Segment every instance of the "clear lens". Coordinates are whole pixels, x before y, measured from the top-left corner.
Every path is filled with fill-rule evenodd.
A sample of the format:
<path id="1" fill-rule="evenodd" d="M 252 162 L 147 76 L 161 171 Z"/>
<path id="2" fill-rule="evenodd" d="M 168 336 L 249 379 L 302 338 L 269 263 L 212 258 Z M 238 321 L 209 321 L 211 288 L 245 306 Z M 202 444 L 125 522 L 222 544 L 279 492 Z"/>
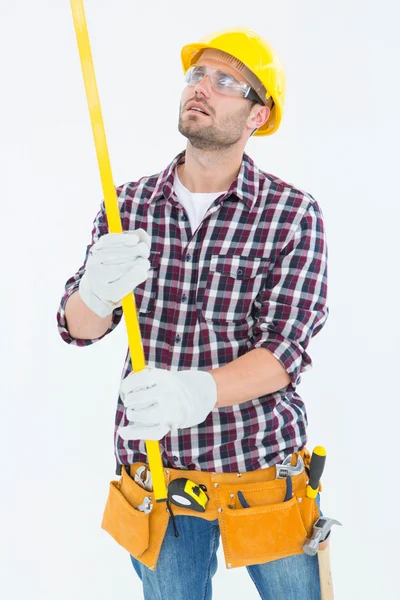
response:
<path id="1" fill-rule="evenodd" d="M 194 86 L 202 80 L 206 74 L 206 69 L 204 69 L 200 67 L 192 67 L 187 71 L 186 78 L 186 82 L 193 86 Z"/>
<path id="2" fill-rule="evenodd" d="M 246 98 L 251 88 L 250 86 L 237 80 L 233 76 L 216 69 L 210 69 L 204 66 L 193 66 L 187 71 L 185 79 L 186 83 L 192 86 L 196 86 L 205 76 L 209 76 L 213 89 L 218 92 L 228 95 Z"/>

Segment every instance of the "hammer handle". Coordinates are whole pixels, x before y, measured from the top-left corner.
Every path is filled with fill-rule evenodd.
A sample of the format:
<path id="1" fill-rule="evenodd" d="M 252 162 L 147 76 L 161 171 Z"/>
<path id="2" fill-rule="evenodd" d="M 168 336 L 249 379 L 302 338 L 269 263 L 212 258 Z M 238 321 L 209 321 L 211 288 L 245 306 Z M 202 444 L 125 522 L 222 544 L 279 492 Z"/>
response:
<path id="1" fill-rule="evenodd" d="M 320 549 L 318 553 L 319 572 L 320 580 L 321 596 L 321 600 L 334 600 L 334 594 L 333 590 L 331 569 L 330 558 L 330 549 L 329 544 L 323 549 Z"/>

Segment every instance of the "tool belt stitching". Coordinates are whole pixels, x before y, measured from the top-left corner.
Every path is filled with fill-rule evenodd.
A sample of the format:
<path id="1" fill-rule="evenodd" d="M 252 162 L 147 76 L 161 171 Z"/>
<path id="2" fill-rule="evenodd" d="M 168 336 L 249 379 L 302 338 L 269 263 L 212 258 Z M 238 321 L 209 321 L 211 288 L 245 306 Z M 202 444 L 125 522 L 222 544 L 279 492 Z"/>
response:
<path id="1" fill-rule="evenodd" d="M 161 548 L 165 535 L 169 522 L 169 520 L 170 516 L 168 512 L 168 517 L 165 521 L 164 526 L 164 530 L 163 534 L 159 537 L 159 543 L 155 545 L 154 555 L 158 558 Z"/>
<path id="2" fill-rule="evenodd" d="M 248 492 L 266 491 L 266 487 L 269 490 L 282 489 L 285 485 L 285 479 L 281 479 L 274 485 L 274 481 L 264 481 L 262 485 L 253 486 L 253 484 L 246 484 L 237 482 L 230 484 L 219 484 L 220 490 L 224 491 L 228 491 L 234 488 L 244 489 Z M 293 476 L 292 475 L 293 487 L 303 482 L 298 478 L 302 476 L 301 474 Z M 266 484 L 272 484 L 267 486 Z"/>
<path id="3" fill-rule="evenodd" d="M 226 508 L 232 512 L 229 513 L 230 517 L 242 517 L 247 514 L 253 516 L 259 514 L 263 514 L 271 512 L 277 513 L 275 512 L 287 511 L 289 502 L 296 502 L 296 498 L 292 498 L 292 499 L 284 503 L 286 505 L 277 509 L 277 506 L 282 503 L 276 503 L 268 506 L 262 507 L 256 507 L 233 509 Z"/>

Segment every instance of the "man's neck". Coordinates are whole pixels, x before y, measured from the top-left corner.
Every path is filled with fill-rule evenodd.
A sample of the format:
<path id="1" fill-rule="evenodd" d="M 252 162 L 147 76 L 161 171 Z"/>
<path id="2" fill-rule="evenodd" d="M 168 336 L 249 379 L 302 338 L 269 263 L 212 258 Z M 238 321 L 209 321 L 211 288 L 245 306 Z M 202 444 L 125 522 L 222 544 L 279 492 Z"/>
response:
<path id="1" fill-rule="evenodd" d="M 208 151 L 198 150 L 189 143 L 187 145 L 184 164 L 179 165 L 178 169 L 178 175 L 182 184 L 193 193 L 203 193 L 222 192 L 227 190 L 236 178 L 240 169 L 243 158 L 243 149 L 239 148 L 232 148 L 226 151 L 218 151 L 212 152 Z"/>

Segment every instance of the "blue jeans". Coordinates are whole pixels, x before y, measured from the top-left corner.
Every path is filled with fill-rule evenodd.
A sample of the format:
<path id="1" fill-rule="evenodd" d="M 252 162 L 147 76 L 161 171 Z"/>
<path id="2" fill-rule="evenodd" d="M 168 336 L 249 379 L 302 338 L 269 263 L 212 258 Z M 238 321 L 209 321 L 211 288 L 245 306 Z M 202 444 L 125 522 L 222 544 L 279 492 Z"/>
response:
<path id="1" fill-rule="evenodd" d="M 175 516 L 180 538 L 175 538 L 171 518 L 162 546 L 156 569 L 152 571 L 131 556 L 133 566 L 142 582 L 145 600 L 212 600 L 212 578 L 217 569 L 217 552 L 220 534 L 217 520 L 211 521 L 192 516 Z M 263 600 L 320 600 L 318 557 L 301 554 L 284 558 L 259 565 L 245 567 Z M 236 598 L 243 598 L 243 594 L 238 591 Z M 230 594 L 230 599 L 234 600 Z"/>

